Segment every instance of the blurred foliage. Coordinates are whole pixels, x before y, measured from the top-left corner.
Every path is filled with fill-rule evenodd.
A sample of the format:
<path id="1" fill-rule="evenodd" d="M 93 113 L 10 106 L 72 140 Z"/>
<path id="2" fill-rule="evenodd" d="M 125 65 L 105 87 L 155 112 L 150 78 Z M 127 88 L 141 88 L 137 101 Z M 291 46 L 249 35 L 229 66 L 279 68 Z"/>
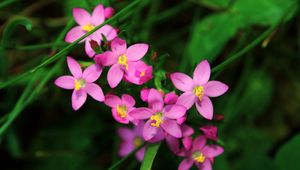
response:
<path id="1" fill-rule="evenodd" d="M 139 4 L 112 22 L 112 26 L 119 27 L 119 35 L 130 43 L 143 42 L 150 43 L 151 49 L 144 60 L 153 65 L 155 72 L 153 81 L 141 87 L 133 86 L 123 83 L 112 91 L 105 82 L 107 69 L 105 69 L 99 83 L 106 93 L 113 92 L 120 94 L 129 93 L 133 95 L 140 106 L 144 105 L 139 98 L 139 90 L 144 87 L 157 87 L 167 91 L 175 90 L 168 77 L 169 73 L 180 70 L 190 74 L 198 62 L 204 59 L 211 61 L 213 67 L 218 65 L 246 47 L 251 42 L 261 35 L 266 29 L 275 27 L 274 31 L 270 34 L 252 50 L 243 54 L 242 58 L 237 60 L 216 72 L 212 76 L 230 85 L 229 93 L 214 100 L 215 114 L 224 114 L 224 120 L 215 120 L 211 122 L 219 127 L 219 137 L 224 142 L 225 153 L 216 159 L 214 169 L 219 170 L 249 169 L 298 170 L 300 137 L 300 92 L 299 66 L 300 62 L 300 19 L 297 0 L 192 0 L 184 1 L 142 0 Z M 119 140 L 115 132 L 120 125 L 113 120 L 109 108 L 89 98 L 83 108 L 76 112 L 71 109 L 71 92 L 54 87 L 53 80 L 58 76 L 68 72 L 65 60 L 58 60 L 34 73 L 30 73 L 0 90 L 0 127 L 6 126 L 0 139 L 0 158 L 2 165 L 0 169 L 58 169 L 71 170 L 84 169 L 88 170 L 108 168 L 119 160 L 118 149 Z M 127 0 L 39 0 L 3 0 L 0 4 L 0 30 L 1 34 L 0 59 L 0 86 L 30 70 L 60 51 L 67 45 L 63 41 L 65 33 L 73 26 L 72 8 L 81 7 L 90 11 L 99 3 L 115 8 L 117 13 L 133 1 Z M 176 169 L 182 159 L 175 156 L 166 148 L 166 144 L 162 143 L 153 162 L 152 169 Z M 188 122 L 192 124 L 197 134 L 201 133 L 196 129 L 209 122 L 199 116 L 194 107 L 189 114 Z M 84 64 L 89 64 L 81 43 L 74 48 L 67 50 L 68 54 L 79 60 Z M 118 169 L 139 169 L 140 165 L 132 155 L 120 165 Z M 152 161 L 154 153 L 147 158 Z M 57 57 L 63 58 L 67 54 L 63 54 Z"/>

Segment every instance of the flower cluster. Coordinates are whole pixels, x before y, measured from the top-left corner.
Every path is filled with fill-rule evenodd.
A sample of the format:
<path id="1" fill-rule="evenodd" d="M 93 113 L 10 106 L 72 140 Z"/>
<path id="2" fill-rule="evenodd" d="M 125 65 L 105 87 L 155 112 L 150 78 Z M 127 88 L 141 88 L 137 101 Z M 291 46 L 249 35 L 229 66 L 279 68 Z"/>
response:
<path id="1" fill-rule="evenodd" d="M 202 135 L 193 138 L 194 134 L 194 129 L 188 125 L 187 114 L 191 107 L 195 104 L 197 110 L 202 117 L 208 120 L 213 120 L 213 105 L 210 97 L 217 97 L 223 94 L 228 90 L 228 86 L 221 82 L 217 81 L 209 81 L 210 77 L 210 65 L 206 60 L 199 63 L 194 71 L 192 78 L 183 73 L 175 72 L 170 75 L 171 81 L 176 88 L 183 93 L 178 96 L 175 91 L 166 93 L 161 89 L 149 88 L 145 88 L 140 91 L 140 97 L 143 102 L 147 103 L 147 107 L 140 107 L 136 106 L 136 100 L 130 94 L 121 94 L 121 96 L 110 93 L 105 95 L 100 86 L 96 83 L 105 67 L 109 67 L 107 75 L 107 82 L 112 89 L 118 86 L 122 80 L 129 83 L 137 85 L 142 85 L 149 81 L 153 78 L 152 73 L 152 66 L 147 65 L 142 59 L 147 53 L 149 49 L 149 45 L 145 43 L 139 43 L 128 46 L 125 40 L 118 37 L 117 29 L 109 25 L 105 25 L 79 43 L 85 42 L 85 51 L 88 56 L 92 58 L 94 64 L 90 65 L 83 72 L 79 63 L 71 57 L 67 57 L 67 64 L 72 76 L 65 75 L 60 77 L 55 80 L 55 84 L 60 87 L 66 89 L 73 90 L 71 101 L 73 110 L 77 110 L 82 107 L 87 98 L 87 94 L 97 101 L 102 102 L 106 105 L 111 108 L 112 116 L 116 121 L 122 124 L 130 124 L 135 125 L 133 129 L 123 127 L 118 129 L 118 133 L 121 139 L 121 143 L 119 153 L 120 156 L 125 156 L 146 142 L 154 143 L 164 140 L 166 141 L 171 151 L 176 155 L 184 158 L 180 164 L 178 169 L 183 170 L 188 169 L 194 164 L 200 169 L 212 169 L 212 165 L 214 158 L 223 152 L 223 148 L 215 144 L 210 143 L 217 143 L 217 127 L 210 125 L 201 127 Z M 98 5 L 93 11 L 91 15 L 85 9 L 77 8 L 73 8 L 73 17 L 78 25 L 71 29 L 66 36 L 65 41 L 72 42 L 101 24 L 108 18 L 113 15 L 114 11 L 111 7 L 106 8 L 102 5 Z M 93 48 L 93 43 L 97 43 L 100 48 L 103 41 L 108 41 L 107 50 L 99 52 Z M 142 161 L 144 156 L 145 146 L 135 153 L 138 160 Z M 210 141 L 208 145 L 206 141 Z"/>

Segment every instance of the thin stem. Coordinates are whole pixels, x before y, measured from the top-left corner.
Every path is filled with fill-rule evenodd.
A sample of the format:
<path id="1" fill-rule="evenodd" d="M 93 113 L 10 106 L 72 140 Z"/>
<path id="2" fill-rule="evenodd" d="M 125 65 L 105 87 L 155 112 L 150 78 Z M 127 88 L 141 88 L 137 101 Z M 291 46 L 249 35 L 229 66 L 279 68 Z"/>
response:
<path id="1" fill-rule="evenodd" d="M 20 50 L 33 50 L 46 48 L 55 47 L 59 47 L 64 46 L 67 44 L 64 42 L 60 42 L 56 43 L 49 43 L 41 44 L 29 45 L 19 46 L 13 47 L 9 47 L 6 49 L 13 50 L 11 49 Z"/>

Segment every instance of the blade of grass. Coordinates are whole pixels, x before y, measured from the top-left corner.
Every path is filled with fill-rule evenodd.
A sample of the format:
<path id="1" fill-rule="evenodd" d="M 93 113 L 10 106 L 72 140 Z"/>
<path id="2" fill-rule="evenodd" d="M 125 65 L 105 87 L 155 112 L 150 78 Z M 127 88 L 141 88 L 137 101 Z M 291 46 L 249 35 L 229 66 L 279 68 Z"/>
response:
<path id="1" fill-rule="evenodd" d="M 152 165 L 155 157 L 161 144 L 161 142 L 158 143 L 153 144 L 149 144 L 146 149 L 144 159 L 141 166 L 140 170 L 151 170 Z"/>
<path id="2" fill-rule="evenodd" d="M 0 84 L 0 89 L 2 89 L 7 86 L 14 82 L 19 80 L 35 72 L 41 68 L 46 66 L 52 63 L 62 56 L 66 54 L 68 52 L 73 48 L 78 45 L 79 42 L 93 33 L 99 29 L 106 24 L 111 23 L 109 22 L 115 21 L 118 17 L 123 16 L 126 14 L 142 0 L 136 0 L 131 3 L 119 12 L 109 19 L 104 22 L 100 25 L 96 27 L 95 28 L 78 39 L 64 48 L 60 51 L 51 57 L 50 57 L 40 64 L 34 68 L 22 74 L 14 79 L 8 81 Z"/>
<path id="3" fill-rule="evenodd" d="M 115 169 L 125 161 L 133 155 L 140 149 L 146 145 L 146 143 L 143 143 L 143 144 L 134 150 L 125 157 L 121 159 L 117 162 L 114 164 L 109 168 L 106 170 L 114 170 Z"/>
<path id="4" fill-rule="evenodd" d="M 66 44 L 65 42 L 61 42 L 55 43 L 56 42 L 52 43 L 39 44 L 31 45 L 19 46 L 6 48 L 9 50 L 15 49 L 16 50 L 33 50 L 46 48 L 59 47 L 65 46 Z"/>

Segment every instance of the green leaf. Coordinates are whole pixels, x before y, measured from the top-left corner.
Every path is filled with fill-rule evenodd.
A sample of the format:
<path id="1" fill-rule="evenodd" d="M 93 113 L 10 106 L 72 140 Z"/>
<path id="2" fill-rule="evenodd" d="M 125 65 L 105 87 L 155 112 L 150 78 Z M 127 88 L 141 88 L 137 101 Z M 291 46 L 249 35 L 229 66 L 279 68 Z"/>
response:
<path id="1" fill-rule="evenodd" d="M 145 153 L 144 159 L 141 166 L 140 170 L 151 170 L 152 165 L 155 157 L 161 144 L 160 141 L 159 143 L 151 144 L 148 145 L 146 150 Z"/>
<path id="2" fill-rule="evenodd" d="M 234 4 L 231 10 L 234 13 L 241 17 L 242 21 L 242 23 L 246 26 L 253 24 L 266 26 L 275 24 L 280 21 L 280 20 L 284 14 L 285 15 L 286 11 L 289 7 L 291 4 L 295 4 L 293 8 L 290 10 L 288 15 L 285 19 L 285 22 L 286 21 L 292 17 L 295 13 L 297 9 L 298 4 L 295 2 L 298 0 L 243 0 L 237 0 Z"/>
<path id="3" fill-rule="evenodd" d="M 206 59 L 213 61 L 220 52 L 229 39 L 230 39 L 235 35 L 240 23 L 238 19 L 234 17 L 229 13 L 220 13 L 218 14 L 210 15 L 197 23 L 193 29 L 191 39 L 187 46 L 188 54 L 191 60 L 192 65 L 196 64 L 200 61 Z"/>
<path id="4" fill-rule="evenodd" d="M 230 1 L 231 0 L 195 0 L 195 2 L 201 5 L 203 5 L 213 9 L 220 9 L 225 8 L 229 5 Z"/>
<path id="5" fill-rule="evenodd" d="M 299 160 L 300 156 L 300 149 L 299 151 L 300 145 L 300 134 L 299 134 L 293 138 L 280 148 L 280 149 L 276 155 L 275 160 L 275 162 L 278 166 L 280 170 L 299 170 L 300 168 Z"/>

